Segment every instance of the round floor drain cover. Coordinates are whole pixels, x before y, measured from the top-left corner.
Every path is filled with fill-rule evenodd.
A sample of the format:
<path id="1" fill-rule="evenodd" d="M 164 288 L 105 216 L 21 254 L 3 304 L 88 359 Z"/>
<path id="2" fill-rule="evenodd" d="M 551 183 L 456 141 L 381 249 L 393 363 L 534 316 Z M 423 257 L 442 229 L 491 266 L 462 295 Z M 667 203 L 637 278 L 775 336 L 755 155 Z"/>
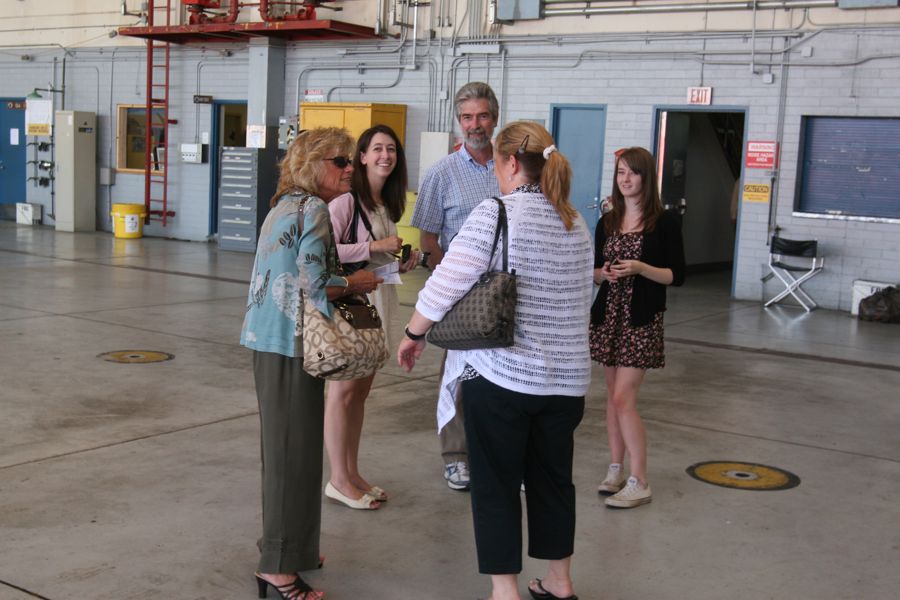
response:
<path id="1" fill-rule="evenodd" d="M 139 363 L 153 363 L 166 361 L 174 358 L 173 354 L 163 352 L 144 350 L 123 350 L 99 354 L 98 358 L 111 362 L 130 364 Z"/>
<path id="2" fill-rule="evenodd" d="M 687 473 L 698 480 L 718 486 L 747 490 L 769 491 L 790 489 L 799 485 L 800 481 L 799 477 L 789 472 L 770 466 L 752 463 L 736 462 L 704 462 L 695 464 L 687 468 Z"/>

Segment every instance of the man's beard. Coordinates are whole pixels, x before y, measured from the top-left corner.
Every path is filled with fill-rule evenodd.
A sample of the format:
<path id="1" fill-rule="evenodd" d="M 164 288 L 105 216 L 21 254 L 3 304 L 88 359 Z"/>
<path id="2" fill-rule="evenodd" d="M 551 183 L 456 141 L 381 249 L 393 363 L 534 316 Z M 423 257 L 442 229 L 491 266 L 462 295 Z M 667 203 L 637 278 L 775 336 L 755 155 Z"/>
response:
<path id="1" fill-rule="evenodd" d="M 475 150 L 480 150 L 488 147 L 492 144 L 490 138 L 483 129 L 469 132 L 465 135 L 465 142 L 467 146 Z"/>

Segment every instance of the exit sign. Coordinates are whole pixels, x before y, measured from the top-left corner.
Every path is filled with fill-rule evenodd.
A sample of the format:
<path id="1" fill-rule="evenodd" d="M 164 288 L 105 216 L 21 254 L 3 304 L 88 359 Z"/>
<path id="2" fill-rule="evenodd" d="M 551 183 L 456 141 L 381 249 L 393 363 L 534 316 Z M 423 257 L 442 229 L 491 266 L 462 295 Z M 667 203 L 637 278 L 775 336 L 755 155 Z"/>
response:
<path id="1" fill-rule="evenodd" d="M 712 87 L 689 87 L 687 90 L 687 103 L 695 105 L 711 105 Z"/>

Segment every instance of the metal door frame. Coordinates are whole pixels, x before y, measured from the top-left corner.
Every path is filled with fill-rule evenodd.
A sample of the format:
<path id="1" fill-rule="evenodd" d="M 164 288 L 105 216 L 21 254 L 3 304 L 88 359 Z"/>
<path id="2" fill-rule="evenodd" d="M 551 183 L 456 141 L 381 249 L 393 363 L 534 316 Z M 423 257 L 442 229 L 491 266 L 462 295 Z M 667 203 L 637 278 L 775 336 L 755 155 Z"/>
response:
<path id="1" fill-rule="evenodd" d="M 659 129 L 660 113 L 665 112 L 725 113 L 742 113 L 744 117 L 744 137 L 742 145 L 741 162 L 741 170 L 739 180 L 739 186 L 743 185 L 746 161 L 747 135 L 749 119 L 749 107 L 732 105 L 653 105 L 652 138 L 652 155 L 657 159 L 656 151 L 658 147 L 660 133 Z M 739 198 L 733 253 L 733 260 L 730 295 L 734 297 L 736 286 L 742 211 L 742 203 Z M 657 173 L 658 179 L 662 181 L 661 173 Z"/>
<path id="2" fill-rule="evenodd" d="M 219 130 L 221 126 L 220 114 L 222 106 L 229 105 L 248 105 L 248 100 L 212 100 L 210 135 L 208 156 L 209 162 L 209 192 L 208 197 L 209 209 L 208 236 L 217 233 L 218 217 L 218 191 L 220 158 L 218 153 L 219 139 Z"/>

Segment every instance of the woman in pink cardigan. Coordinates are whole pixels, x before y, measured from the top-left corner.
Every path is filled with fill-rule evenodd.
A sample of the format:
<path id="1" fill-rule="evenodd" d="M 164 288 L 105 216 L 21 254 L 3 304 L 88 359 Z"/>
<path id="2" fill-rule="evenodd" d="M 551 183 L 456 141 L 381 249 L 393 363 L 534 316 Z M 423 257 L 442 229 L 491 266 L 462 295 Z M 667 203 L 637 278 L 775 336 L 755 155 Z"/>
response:
<path id="1" fill-rule="evenodd" d="M 390 127 L 379 125 L 365 131 L 358 140 L 352 183 L 353 192 L 337 197 L 328 205 L 335 234 L 339 258 L 347 271 L 363 268 L 369 270 L 394 262 L 403 242 L 397 234 L 396 224 L 404 212 L 407 181 L 407 171 L 404 152 L 400 140 Z M 330 464 L 331 479 L 325 490 L 327 497 L 356 509 L 375 509 L 388 498 L 384 490 L 363 478 L 358 469 L 358 455 L 364 416 L 364 404 L 374 379 L 374 375 L 362 379 L 329 382 L 325 408 L 325 443 Z M 381 316 L 389 348 L 394 346 L 391 331 L 392 316 L 399 302 L 394 285 L 380 285 L 370 296 Z M 400 272 L 405 272 L 415 266 L 419 253 L 413 252 L 408 260 L 400 265 Z"/>

